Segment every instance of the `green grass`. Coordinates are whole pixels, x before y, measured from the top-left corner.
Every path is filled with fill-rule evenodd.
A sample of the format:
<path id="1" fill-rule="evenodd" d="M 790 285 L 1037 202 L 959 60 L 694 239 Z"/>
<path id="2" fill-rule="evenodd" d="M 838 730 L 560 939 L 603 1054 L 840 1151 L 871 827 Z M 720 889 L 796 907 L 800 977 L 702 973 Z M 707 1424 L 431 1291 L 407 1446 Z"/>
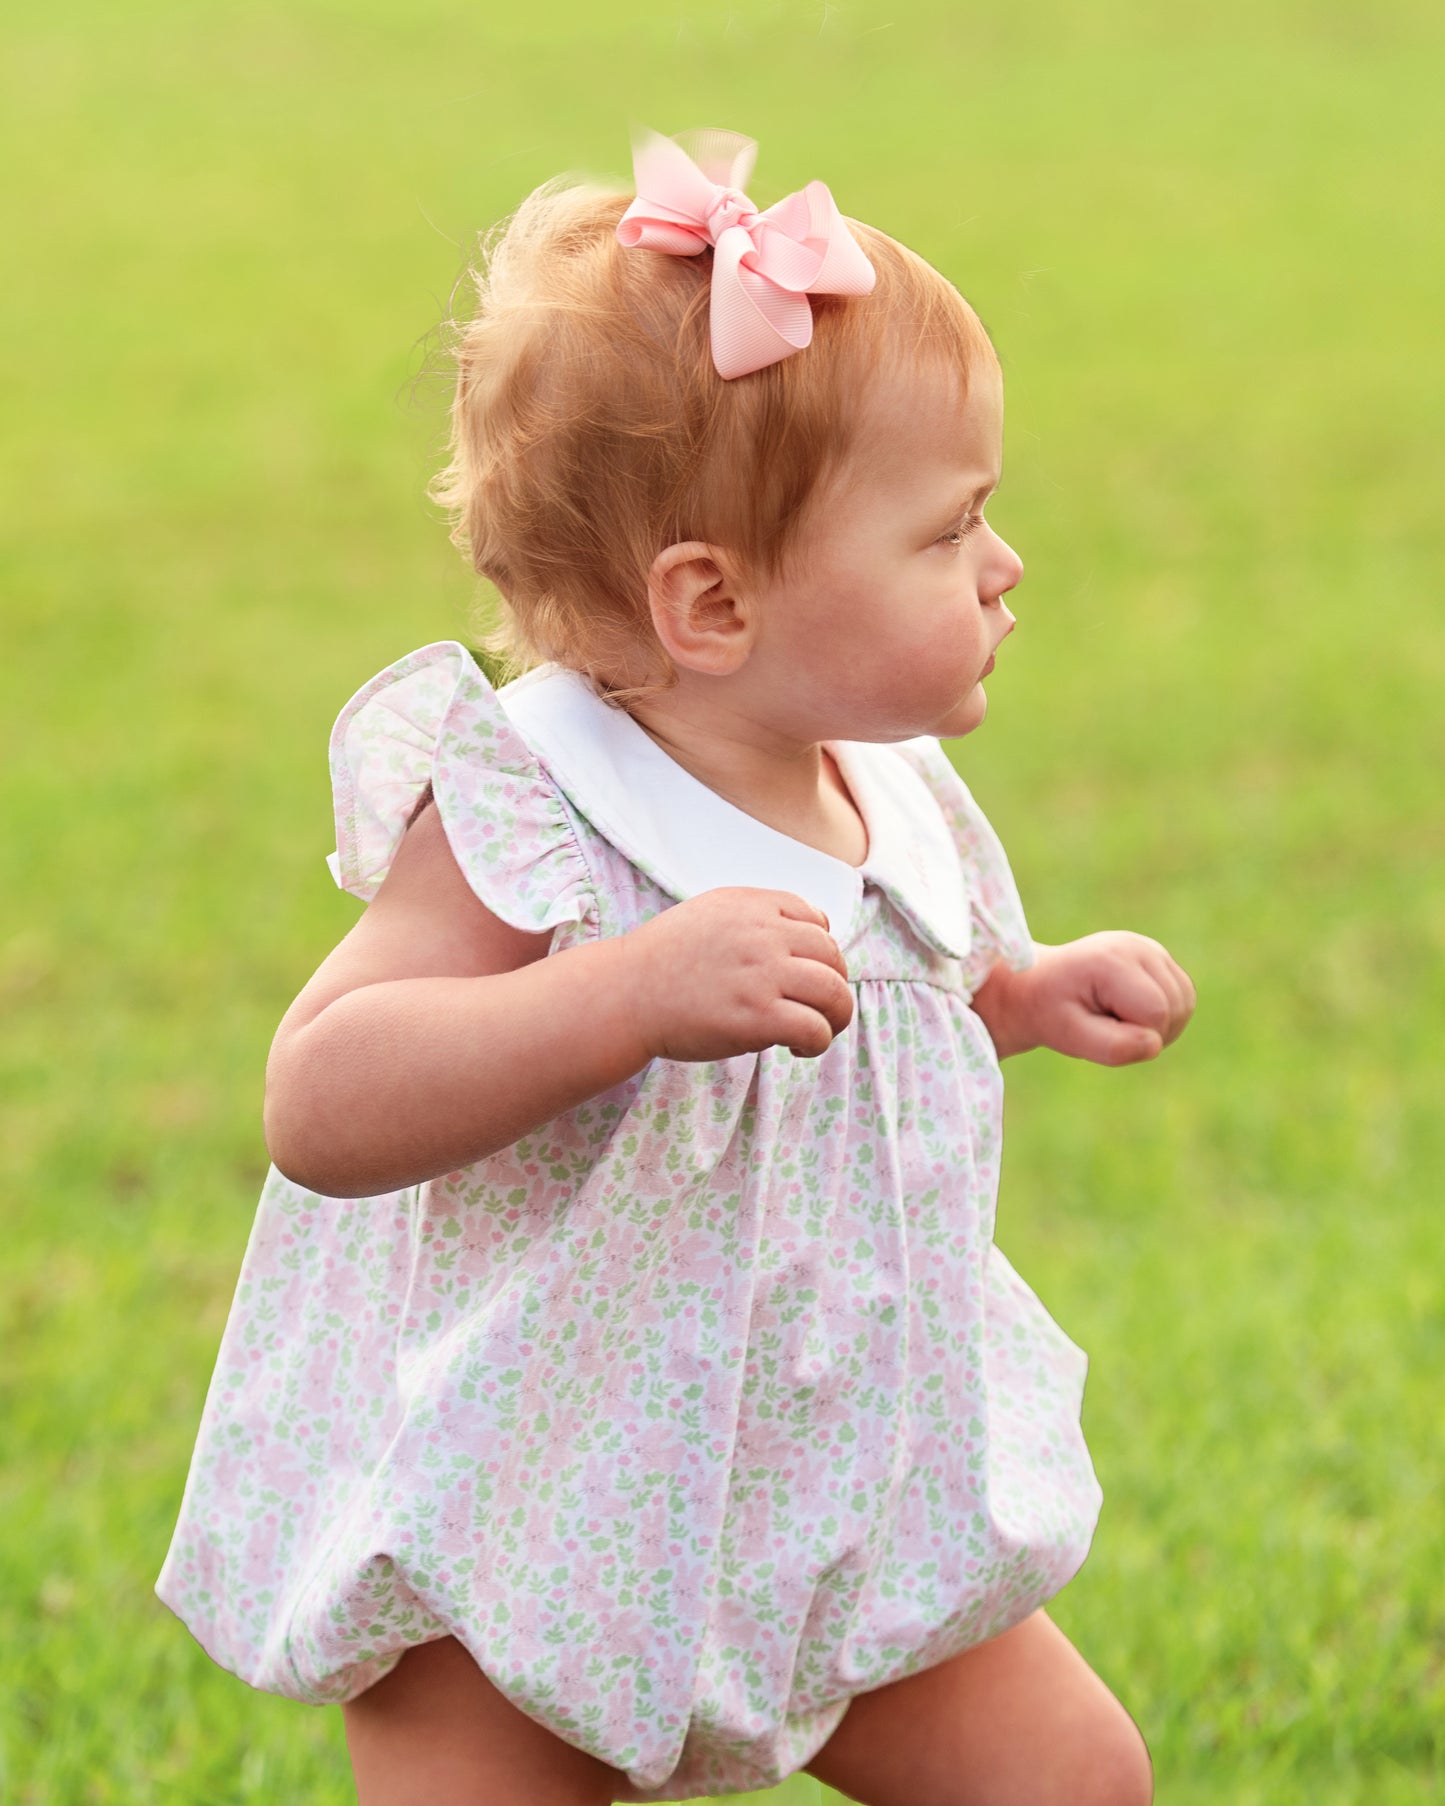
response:
<path id="1" fill-rule="evenodd" d="M 343 1802 L 351 1797 L 339 1716 L 254 1694 L 210 1665 L 151 1595 L 261 1174 L 260 1077 L 274 1022 L 355 909 L 330 886 L 325 731 L 354 685 L 407 648 L 463 631 L 470 583 L 420 496 L 441 436 L 441 391 L 412 383 L 469 236 L 562 166 L 627 175 L 626 123 L 734 125 L 760 138 L 760 200 L 821 174 L 850 211 L 913 243 L 961 283 L 998 340 L 1009 383 L 1008 471 L 992 515 L 1030 567 L 986 728 L 960 760 L 1007 842 L 1040 939 L 1128 925 L 1164 939 L 1199 983 L 1198 1020 L 1158 1066 L 1111 1073 L 1037 1055 L 1013 1065 L 1001 1243 L 1093 1361 L 1085 1411 L 1107 1504 L 1093 1555 L 1055 1614 L 1142 1723 L 1170 1806 L 1398 1806 L 1436 1798 L 1445 1777 L 1438 1429 L 1445 1314 L 1437 1209 L 1445 1157 L 1438 1101 L 1445 944 L 1439 466 L 1445 266 L 1437 252 L 1439 9 L 1405 0 L 1170 9 L 1128 0 L 964 8 L 938 0 L 507 9 L 441 1 L 40 7 L 12 9 L 0 74 L 7 193 L 3 538 L 0 1160 L 6 1250 L 0 1272 L 0 1798 L 21 1806 L 122 1801 Z"/>

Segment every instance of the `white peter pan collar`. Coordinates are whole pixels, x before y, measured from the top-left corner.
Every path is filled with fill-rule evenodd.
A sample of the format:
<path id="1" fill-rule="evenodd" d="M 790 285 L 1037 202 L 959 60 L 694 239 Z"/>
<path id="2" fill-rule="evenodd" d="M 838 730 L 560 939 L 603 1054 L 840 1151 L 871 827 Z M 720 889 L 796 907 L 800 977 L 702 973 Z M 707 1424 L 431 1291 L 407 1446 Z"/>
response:
<path id="1" fill-rule="evenodd" d="M 791 891 L 825 912 L 840 947 L 852 940 L 867 880 L 882 888 L 927 942 L 947 957 L 966 958 L 972 940 L 970 903 L 959 853 L 943 811 L 925 779 L 892 745 L 844 741 L 825 741 L 863 817 L 869 838 L 868 856 L 858 868 L 762 823 L 714 791 L 670 757 L 628 713 L 603 701 L 583 674 L 553 662 L 535 668 L 495 692 L 504 710 L 567 798 L 602 835 L 679 902 L 708 889 L 738 885 Z"/>

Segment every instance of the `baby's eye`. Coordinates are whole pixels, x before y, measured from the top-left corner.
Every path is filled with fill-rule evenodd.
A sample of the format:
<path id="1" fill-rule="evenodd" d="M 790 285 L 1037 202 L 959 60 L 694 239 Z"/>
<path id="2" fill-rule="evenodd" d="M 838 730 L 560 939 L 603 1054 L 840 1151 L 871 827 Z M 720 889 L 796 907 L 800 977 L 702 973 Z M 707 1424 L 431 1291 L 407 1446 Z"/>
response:
<path id="1" fill-rule="evenodd" d="M 966 540 L 983 522 L 983 516 L 979 514 L 970 514 L 942 537 L 943 542 L 958 546 L 963 544 Z"/>

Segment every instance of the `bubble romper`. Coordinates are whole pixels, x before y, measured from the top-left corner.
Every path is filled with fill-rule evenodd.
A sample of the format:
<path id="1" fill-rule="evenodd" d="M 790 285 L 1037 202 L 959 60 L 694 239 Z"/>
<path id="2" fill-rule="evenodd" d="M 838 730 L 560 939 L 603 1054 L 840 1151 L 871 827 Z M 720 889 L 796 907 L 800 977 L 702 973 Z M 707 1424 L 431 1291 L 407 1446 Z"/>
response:
<path id="1" fill-rule="evenodd" d="M 1018 1623 L 1068 1583 L 1088 1552 L 1101 1497 L 1079 1424 L 1086 1360 L 993 1243 L 1003 1095 L 994 1045 L 969 999 L 999 957 L 1022 970 L 1034 952 L 1003 848 L 936 740 L 826 743 L 867 826 L 869 854 L 858 868 L 764 825 L 698 781 L 576 671 L 552 663 L 495 690 L 460 643 L 413 651 L 366 684 L 341 712 L 331 739 L 339 885 L 372 898 L 429 784 L 457 865 L 486 907 L 518 929 L 551 933 L 549 954 L 631 929 L 708 888 L 743 885 L 793 892 L 825 911 L 849 969 L 855 1014 L 821 1058 L 778 1047 L 701 1064 L 659 1060 L 468 1168 L 374 1198 L 327 1199 L 269 1172 L 219 1352 L 176 1529 L 156 1590 L 215 1660 L 254 1686 L 307 1702 L 347 1701 L 386 1674 L 409 1646 L 453 1635 L 506 1698 L 563 1739 L 625 1772 L 637 1799 L 665 1801 L 769 1787 L 811 1760 L 854 1696 L 938 1663 Z"/>

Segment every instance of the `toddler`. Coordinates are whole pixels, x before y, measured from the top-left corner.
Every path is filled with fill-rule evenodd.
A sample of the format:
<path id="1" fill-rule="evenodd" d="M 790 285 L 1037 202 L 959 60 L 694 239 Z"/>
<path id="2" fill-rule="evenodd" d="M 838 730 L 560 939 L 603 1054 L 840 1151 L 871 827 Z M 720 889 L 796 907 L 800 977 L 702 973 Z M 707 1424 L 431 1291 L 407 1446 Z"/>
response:
<path id="1" fill-rule="evenodd" d="M 491 240 L 458 351 L 451 462 L 436 487 L 475 566 L 501 593 L 500 688 L 452 641 L 403 656 L 346 703 L 332 735 L 337 883 L 369 905 L 283 1018 L 266 1073 L 267 1176 L 159 1592 L 215 1659 L 257 1688 L 342 1705 L 361 1806 L 599 1806 L 761 1790 L 801 1768 L 865 1806 L 1144 1806 L 1150 1765 L 1134 1723 L 1041 1608 L 1081 1566 L 1101 1501 L 1078 1421 L 1086 1361 L 992 1242 L 1001 1132 L 1000 1059 L 1041 1045 L 1113 1066 L 1154 1057 L 1183 1030 L 1195 1003 L 1190 981 L 1157 941 L 1116 931 L 1049 948 L 1032 942 L 1002 847 L 938 742 L 976 730 L 1023 565 L 984 517 L 1000 474 L 1002 399 L 997 358 L 968 303 L 917 254 L 840 212 L 820 181 L 760 213 L 747 196 L 752 142 L 719 132 L 637 141 L 635 198 L 584 184 L 545 184 Z"/>

